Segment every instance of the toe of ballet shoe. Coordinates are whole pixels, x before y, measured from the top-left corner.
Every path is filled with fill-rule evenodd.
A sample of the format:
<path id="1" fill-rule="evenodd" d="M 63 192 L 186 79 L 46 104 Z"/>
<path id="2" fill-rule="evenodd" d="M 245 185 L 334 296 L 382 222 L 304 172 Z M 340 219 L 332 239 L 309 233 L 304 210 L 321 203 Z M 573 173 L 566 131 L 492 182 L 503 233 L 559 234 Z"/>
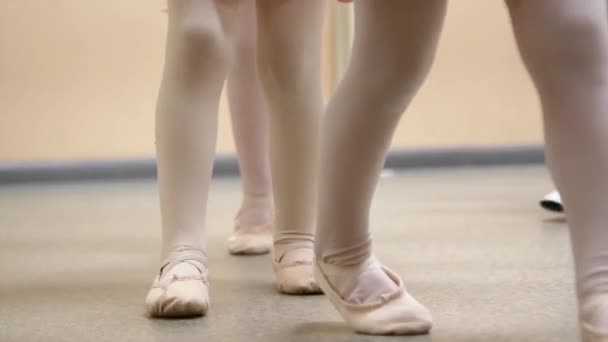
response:
<path id="1" fill-rule="evenodd" d="M 183 279 L 175 278 L 165 286 L 160 285 L 158 280 L 156 280 L 147 297 L 145 302 L 148 315 L 152 317 L 167 318 L 177 318 L 202 316 L 206 314 L 209 308 L 208 288 L 205 282 L 198 279 Z"/>
<path id="2" fill-rule="evenodd" d="M 229 253 L 233 255 L 260 255 L 269 253 L 272 248 L 272 237 L 270 234 L 266 235 L 258 234 L 235 234 L 228 239 L 227 246 Z"/>
<path id="3" fill-rule="evenodd" d="M 275 262 L 274 271 L 275 269 L 276 282 L 277 290 L 283 294 L 298 295 L 307 295 L 320 294 L 323 293 L 313 278 L 312 269 L 312 263 L 301 263 L 293 265 L 282 265 Z"/>
<path id="4" fill-rule="evenodd" d="M 252 231 L 247 231 L 243 229 L 235 231 L 228 239 L 226 243 L 229 253 L 233 255 L 256 255 L 267 254 L 272 250 L 273 240 L 271 230 L 263 227 L 265 229 L 255 229 Z"/>
<path id="5" fill-rule="evenodd" d="M 348 321 L 358 333 L 376 335 L 415 335 L 428 333 L 432 327 L 432 317 L 428 309 L 415 300 L 413 297 L 404 291 L 401 291 L 398 295 L 388 300 L 383 304 L 373 308 L 360 307 L 351 308 L 347 314 L 351 314 L 355 313 Z"/>
<path id="6" fill-rule="evenodd" d="M 400 287 L 397 291 L 386 295 L 379 301 L 362 304 L 354 304 L 345 301 L 329 282 L 318 263 L 314 264 L 314 276 L 320 287 L 349 326 L 359 333 L 374 335 L 416 335 L 428 333 L 432 327 L 432 317 L 428 309 L 421 304 L 413 297 L 406 292 L 399 277 L 387 268 L 383 267 L 388 276 Z"/>

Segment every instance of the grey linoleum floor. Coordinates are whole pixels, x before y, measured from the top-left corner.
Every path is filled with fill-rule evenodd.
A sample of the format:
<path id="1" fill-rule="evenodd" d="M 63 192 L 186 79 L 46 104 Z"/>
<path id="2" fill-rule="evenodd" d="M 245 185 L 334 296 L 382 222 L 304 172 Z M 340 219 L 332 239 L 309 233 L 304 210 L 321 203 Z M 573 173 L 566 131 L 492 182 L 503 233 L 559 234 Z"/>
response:
<path id="1" fill-rule="evenodd" d="M 467 341 L 562 342 L 578 341 L 574 296 L 567 226 L 561 216 L 543 212 L 537 205 L 539 198 L 552 187 L 544 167 L 526 167 L 417 170 L 398 173 L 381 181 L 374 206 L 372 223 L 376 254 L 403 277 L 409 290 L 432 309 L 436 322 L 431 336 L 407 337 L 373 337 L 353 334 L 344 325 L 335 311 L 322 296 L 302 297 L 282 296 L 275 292 L 269 257 L 231 257 L 225 252 L 224 241 L 231 228 L 231 219 L 240 199 L 238 179 L 218 179 L 213 183 L 208 216 L 212 307 L 208 317 L 186 320 L 152 320 L 145 317 L 142 302 L 157 268 L 160 229 L 156 189 L 153 181 L 38 184 L 0 187 L 0 341 L 347 341 L 463 342 Z"/>

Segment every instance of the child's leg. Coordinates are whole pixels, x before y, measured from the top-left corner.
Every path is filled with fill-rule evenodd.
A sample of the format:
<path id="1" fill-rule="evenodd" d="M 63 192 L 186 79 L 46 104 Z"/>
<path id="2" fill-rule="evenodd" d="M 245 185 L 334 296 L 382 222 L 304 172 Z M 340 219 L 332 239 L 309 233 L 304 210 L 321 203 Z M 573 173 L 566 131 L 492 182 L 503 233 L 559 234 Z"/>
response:
<path id="1" fill-rule="evenodd" d="M 402 114 L 422 83 L 432 63 L 446 8 L 446 0 L 410 0 L 406 1 L 355 1 L 355 39 L 351 61 L 345 76 L 327 109 L 322 136 L 319 211 L 315 248 L 320 272 L 316 276 L 327 281 L 345 301 L 356 305 L 382 302 L 398 290 L 398 286 L 372 257 L 369 229 L 369 211 L 374 190 L 394 131 Z M 425 309 L 413 301 L 411 305 L 400 303 L 395 311 L 385 311 L 384 321 L 364 318 L 369 325 L 349 321 L 355 328 L 367 333 L 408 333 L 429 330 L 429 321 L 418 330 L 409 330 L 408 313 L 417 312 L 421 321 L 430 319 Z"/>
<path id="2" fill-rule="evenodd" d="M 270 115 L 270 137 L 271 163 L 276 213 L 275 220 L 275 246 L 274 255 L 277 284 L 280 291 L 288 293 L 311 293 L 319 291 L 312 278 L 312 247 L 314 222 L 315 176 L 317 154 L 319 117 L 322 110 L 322 88 L 320 70 L 320 55 L 324 0 L 258 0 L 258 62 L 261 82 L 264 87 Z"/>
<path id="3" fill-rule="evenodd" d="M 608 183 L 606 179 L 608 167 L 608 24 L 606 20 L 607 6 L 605 0 L 540 0 L 534 1 L 512 0 L 508 2 L 516 36 L 525 62 L 539 92 L 545 118 L 545 131 L 547 146 L 547 158 L 557 186 L 562 196 L 569 222 L 575 262 L 581 319 L 586 337 L 591 341 L 608 341 Z M 592 339 L 593 331 L 600 333 L 604 339 Z"/>
<path id="4" fill-rule="evenodd" d="M 255 0 L 243 0 L 238 8 L 238 29 L 235 35 L 234 43 L 234 61 L 228 77 L 227 86 L 232 120 L 232 124 L 243 188 L 243 195 L 241 207 L 235 219 L 235 231 L 228 241 L 229 252 L 236 254 L 257 254 L 269 252 L 272 246 L 272 233 L 273 209 L 268 140 L 268 117 L 266 105 L 258 79 L 256 61 L 256 34 L 257 28 Z"/>
<path id="5" fill-rule="evenodd" d="M 201 0 L 169 0 L 169 22 L 164 73 L 157 106 L 156 127 L 156 137 L 158 164 L 158 179 L 160 194 L 162 222 L 162 256 L 165 260 L 161 265 L 161 275 L 153 287 L 146 301 L 150 314 L 160 316 L 177 316 L 204 314 L 208 307 L 204 251 L 205 237 L 205 213 L 216 140 L 218 104 L 222 88 L 229 66 L 226 34 L 234 4 L 223 1 Z"/>

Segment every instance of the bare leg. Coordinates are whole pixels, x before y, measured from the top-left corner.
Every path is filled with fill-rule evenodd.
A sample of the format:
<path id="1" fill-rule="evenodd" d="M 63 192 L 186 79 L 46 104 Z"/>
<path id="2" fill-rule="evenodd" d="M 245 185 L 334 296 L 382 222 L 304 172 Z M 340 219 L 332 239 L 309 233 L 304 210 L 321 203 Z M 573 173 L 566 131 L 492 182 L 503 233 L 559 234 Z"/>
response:
<path id="1" fill-rule="evenodd" d="M 319 0 L 258 0 L 257 4 L 258 22 L 258 61 L 260 76 L 269 107 L 271 164 L 276 212 L 274 248 L 275 271 L 279 290 L 286 293 L 315 293 L 319 291 L 313 280 L 312 273 L 315 184 L 315 175 L 317 156 L 319 119 L 322 109 L 322 94 L 320 66 L 321 31 L 323 20 L 324 1 Z"/>
<path id="2" fill-rule="evenodd" d="M 572 0 L 541 0 L 533 1 L 509 0 L 508 4 L 521 53 L 540 95 L 544 114 L 548 161 L 556 184 L 562 196 L 569 222 L 576 270 L 581 322 L 585 341 L 608 341 L 608 183 L 605 178 L 608 173 L 608 87 L 608 24 L 606 20 L 607 6 L 605 0 L 588 0 L 583 2 Z"/>
<path id="3" fill-rule="evenodd" d="M 326 294 L 337 292 L 333 302 L 350 324 L 358 331 L 375 334 L 393 333 L 402 334 L 426 332 L 430 329 L 430 316 L 425 308 L 408 295 L 402 293 L 394 275 L 387 271 L 372 257 L 369 230 L 369 211 L 373 194 L 391 138 L 401 116 L 422 83 L 432 63 L 446 8 L 446 0 L 419 0 L 395 1 L 355 1 L 355 39 L 352 58 L 344 79 L 328 106 L 322 134 L 320 191 L 318 208 L 319 212 L 315 248 L 317 259 L 316 277 Z M 362 310 L 350 315 L 347 305 L 377 304 L 377 308 L 364 317 L 360 317 Z"/>
<path id="4" fill-rule="evenodd" d="M 206 312 L 208 305 L 205 263 L 205 219 L 207 199 L 216 141 L 218 106 L 221 90 L 229 68 L 228 39 L 231 18 L 234 12 L 235 2 L 204 0 L 169 0 L 169 21 L 165 67 L 158 102 L 156 120 L 156 135 L 158 166 L 158 179 L 160 194 L 162 222 L 162 256 L 165 260 L 161 265 L 161 273 L 149 294 L 146 303 L 150 314 L 157 316 L 184 316 L 202 314 Z"/>
<path id="5" fill-rule="evenodd" d="M 257 25 L 255 0 L 243 0 L 238 11 L 238 30 L 235 36 L 234 55 L 234 61 L 227 81 L 228 97 L 230 104 L 234 137 L 236 145 L 243 188 L 243 196 L 241 206 L 235 218 L 235 231 L 228 241 L 229 251 L 234 254 L 260 254 L 269 252 L 272 246 L 272 234 L 273 208 L 268 141 L 268 117 L 266 105 L 258 78 L 256 62 L 256 45 Z"/>

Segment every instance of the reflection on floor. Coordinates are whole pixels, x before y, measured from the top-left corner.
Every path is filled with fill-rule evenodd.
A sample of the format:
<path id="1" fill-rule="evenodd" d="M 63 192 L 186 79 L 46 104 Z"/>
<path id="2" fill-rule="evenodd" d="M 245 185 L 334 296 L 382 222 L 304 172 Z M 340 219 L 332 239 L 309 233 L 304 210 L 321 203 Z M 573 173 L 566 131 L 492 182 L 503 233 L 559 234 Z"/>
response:
<path id="1" fill-rule="evenodd" d="M 281 296 L 273 290 L 273 277 L 269 257 L 232 257 L 227 255 L 224 245 L 239 198 L 239 182 L 233 179 L 219 179 L 213 183 L 208 216 L 212 307 L 208 317 L 188 320 L 150 320 L 143 315 L 142 301 L 157 268 L 159 240 L 159 219 L 156 189 L 153 182 L 55 184 L 0 187 L 0 341 L 364 341 L 401 340 L 410 342 L 469 342 L 473 341 L 564 342 L 577 341 L 575 305 L 567 227 L 562 218 L 542 211 L 536 201 L 552 187 L 545 170 L 539 166 L 506 168 L 421 170 L 398 173 L 381 181 L 373 211 L 372 223 L 376 255 L 405 278 L 407 288 L 432 309 L 436 322 L 432 335 L 408 338 L 377 338 L 353 334 L 344 327 L 335 311 L 322 296 L 304 297 Z"/>

